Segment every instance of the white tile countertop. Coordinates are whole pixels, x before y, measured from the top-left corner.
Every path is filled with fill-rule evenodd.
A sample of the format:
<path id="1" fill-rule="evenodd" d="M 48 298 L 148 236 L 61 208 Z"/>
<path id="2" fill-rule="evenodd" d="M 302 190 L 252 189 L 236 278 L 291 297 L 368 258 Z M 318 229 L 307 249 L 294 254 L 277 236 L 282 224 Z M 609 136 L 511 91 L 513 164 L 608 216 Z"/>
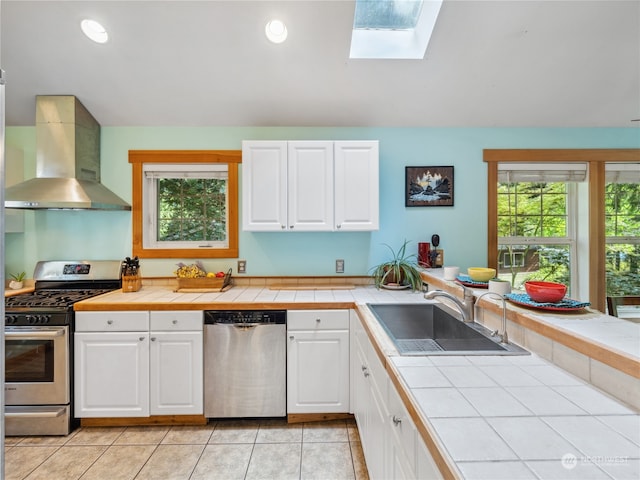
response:
<path id="1" fill-rule="evenodd" d="M 398 373 L 424 421 L 428 423 L 463 478 L 506 479 L 568 479 L 601 478 L 640 479 L 640 416 L 636 411 L 536 355 L 526 356 L 473 356 L 388 357 Z"/>
<path id="2" fill-rule="evenodd" d="M 597 478 L 640 479 L 640 417 L 637 406 L 619 400 L 592 385 L 589 375 L 573 375 L 556 365 L 564 360 L 570 347 L 586 351 L 594 348 L 602 358 L 595 360 L 580 352 L 579 363 L 584 356 L 589 374 L 598 371 L 600 360 L 613 356 L 605 376 L 616 376 L 616 364 L 627 370 L 624 377 L 628 398 L 639 397 L 640 325 L 587 309 L 570 315 L 535 311 L 508 303 L 510 335 L 513 341 L 531 350 L 550 336 L 550 347 L 542 342 L 541 353 L 522 356 L 399 356 L 383 329 L 366 307 L 366 303 L 409 303 L 425 301 L 421 292 L 379 290 L 371 286 L 359 286 L 353 289 L 273 290 L 263 286 L 237 286 L 225 292 L 207 293 L 176 293 L 166 286 L 144 286 L 140 291 L 131 293 L 114 292 L 75 304 L 77 310 L 259 308 L 356 308 L 368 326 L 370 336 L 383 356 L 387 371 L 404 390 L 417 415 L 457 469 L 456 476 L 463 478 L 509 479 L 546 478 L 569 479 Z M 499 302 L 484 296 L 482 307 L 497 312 L 502 308 Z M 430 284 L 450 291 L 457 287 L 432 278 Z M 529 334 L 532 325 L 538 330 Z"/>

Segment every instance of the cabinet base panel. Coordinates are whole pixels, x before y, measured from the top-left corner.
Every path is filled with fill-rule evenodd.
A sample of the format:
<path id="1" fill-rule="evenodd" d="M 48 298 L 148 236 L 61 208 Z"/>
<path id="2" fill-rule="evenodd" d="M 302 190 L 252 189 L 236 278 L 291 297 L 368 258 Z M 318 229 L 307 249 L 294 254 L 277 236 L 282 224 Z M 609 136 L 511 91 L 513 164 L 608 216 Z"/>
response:
<path id="1" fill-rule="evenodd" d="M 161 415 L 163 416 L 139 417 L 124 417 L 102 418 L 82 418 L 80 421 L 81 427 L 127 426 L 144 426 L 149 425 L 162 426 L 185 425 L 206 425 L 208 421 L 204 415 Z"/>
<path id="2" fill-rule="evenodd" d="M 287 414 L 287 422 L 290 423 L 316 422 L 333 420 L 350 419 L 354 418 L 353 414 L 347 413 L 307 413 L 303 414 Z"/>

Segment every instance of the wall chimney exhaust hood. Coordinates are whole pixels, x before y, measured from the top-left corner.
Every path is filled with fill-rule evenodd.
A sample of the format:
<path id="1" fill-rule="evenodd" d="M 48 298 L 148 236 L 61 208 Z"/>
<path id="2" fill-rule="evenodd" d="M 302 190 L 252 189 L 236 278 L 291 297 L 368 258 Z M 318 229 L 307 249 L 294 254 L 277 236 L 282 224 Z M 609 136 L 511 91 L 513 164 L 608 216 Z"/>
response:
<path id="1" fill-rule="evenodd" d="M 5 207 L 16 209 L 76 209 L 99 210 L 131 210 L 131 206 L 100 183 L 100 125 L 75 96 L 67 95 L 36 96 L 36 177 L 5 189 Z"/>

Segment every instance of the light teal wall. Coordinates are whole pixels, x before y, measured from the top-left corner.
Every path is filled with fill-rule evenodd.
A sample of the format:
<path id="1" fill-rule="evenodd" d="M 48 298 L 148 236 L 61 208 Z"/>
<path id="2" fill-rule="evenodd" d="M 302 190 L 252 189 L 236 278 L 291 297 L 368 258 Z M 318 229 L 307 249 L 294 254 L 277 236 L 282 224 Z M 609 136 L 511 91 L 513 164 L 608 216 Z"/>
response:
<path id="1" fill-rule="evenodd" d="M 335 258 L 345 259 L 345 275 L 366 275 L 371 266 L 386 259 L 388 252 L 383 243 L 397 248 L 406 239 L 411 241 L 411 250 L 417 251 L 417 241 L 429 241 L 432 234 L 439 233 L 445 253 L 445 263 L 462 267 L 485 265 L 487 228 L 486 166 L 482 161 L 482 150 L 488 148 L 640 148 L 640 130 L 636 128 L 609 129 L 435 128 L 341 128 L 259 127 L 198 128 L 102 127 L 102 182 L 127 201 L 131 201 L 131 167 L 128 161 L 128 149 L 240 149 L 242 139 L 310 140 L 315 139 L 376 139 L 380 141 L 380 230 L 375 232 L 339 233 L 270 233 L 240 232 L 240 258 L 247 259 L 247 275 L 335 275 Z M 131 212 L 71 211 L 26 211 L 25 216 L 25 233 L 6 234 L 6 272 L 33 271 L 36 261 L 48 259 L 120 259 L 131 255 Z M 405 166 L 454 165 L 454 207 L 404 207 L 404 184 Z M 6 143 L 24 150 L 26 179 L 35 176 L 35 127 L 7 127 Z M 192 262 L 189 258 L 142 261 L 143 276 L 171 276 L 177 261 Z M 203 261 L 207 270 L 225 270 L 236 265 L 236 259 Z"/>

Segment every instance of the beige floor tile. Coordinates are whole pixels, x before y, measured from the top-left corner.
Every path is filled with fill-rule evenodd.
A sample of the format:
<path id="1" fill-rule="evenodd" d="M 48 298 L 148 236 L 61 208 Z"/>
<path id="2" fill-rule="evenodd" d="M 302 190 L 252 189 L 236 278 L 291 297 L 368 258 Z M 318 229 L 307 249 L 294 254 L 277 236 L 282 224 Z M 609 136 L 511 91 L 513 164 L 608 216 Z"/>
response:
<path id="1" fill-rule="evenodd" d="M 136 478 L 136 480 L 185 480 L 189 479 L 204 449 L 204 445 L 159 445 L 155 450 Z"/>
<path id="2" fill-rule="evenodd" d="M 106 451 L 89 469 L 81 478 L 84 480 L 129 480 L 134 479 L 157 447 L 154 445 L 111 445 Z"/>
<path id="3" fill-rule="evenodd" d="M 5 480 L 17 480 L 25 477 L 34 470 L 57 450 L 59 446 L 26 446 L 24 447 L 14 447 L 5 451 Z"/>
<path id="4" fill-rule="evenodd" d="M 77 480 L 87 470 L 106 449 L 108 447 L 101 445 L 84 446 L 64 446 L 59 448 L 26 478 L 29 480 Z"/>
<path id="5" fill-rule="evenodd" d="M 25 437 L 17 436 L 6 436 L 5 439 L 5 446 L 17 445 L 18 444 L 22 441 L 23 441 Z"/>
<path id="6" fill-rule="evenodd" d="M 254 443 L 256 438 L 260 423 L 256 421 L 218 421 L 214 430 L 209 440 L 210 444 L 214 443 L 218 444 L 239 443 Z"/>
<path id="7" fill-rule="evenodd" d="M 112 445 L 120 435 L 125 431 L 125 427 L 86 427 L 78 430 L 73 437 L 68 440 L 67 445 Z"/>
<path id="8" fill-rule="evenodd" d="M 350 480 L 355 479 L 355 474 L 352 461 L 350 445 L 346 442 L 340 443 L 303 443 L 302 448 L 301 475 L 301 479 L 306 480 L 324 480 L 329 478 L 335 480 Z"/>
<path id="9" fill-rule="evenodd" d="M 350 442 L 351 454 L 356 480 L 369 480 L 368 472 L 361 443 L 360 441 Z"/>
<path id="10" fill-rule="evenodd" d="M 69 436 L 35 436 L 23 437 L 19 444 L 19 445 L 24 446 L 30 445 L 33 446 L 61 446 L 67 444 L 76 435 L 71 435 Z"/>
<path id="11" fill-rule="evenodd" d="M 127 427 L 123 433 L 117 438 L 114 444 L 121 445 L 158 445 L 164 439 L 168 432 L 170 427 L 164 426 L 141 426 L 139 427 Z"/>
<path id="12" fill-rule="evenodd" d="M 337 420 L 339 421 L 305 423 L 303 430 L 303 442 L 348 442 L 349 439 L 346 424 L 344 420 Z"/>
<path id="13" fill-rule="evenodd" d="M 302 441 L 302 432 L 303 428 L 302 424 L 289 424 L 284 420 L 266 421 L 261 423 L 257 434 L 256 443 L 298 443 Z"/>
<path id="14" fill-rule="evenodd" d="M 212 444 L 206 446 L 198 462 L 190 480 L 241 480 L 245 478 L 253 449 L 253 444 Z"/>
<path id="15" fill-rule="evenodd" d="M 204 426 L 173 426 L 162 440 L 161 444 L 207 444 L 210 437 L 214 429 L 214 425 L 208 425 Z"/>
<path id="16" fill-rule="evenodd" d="M 291 480 L 300 478 L 301 443 L 279 443 L 277 444 L 255 444 L 246 477 L 246 480 Z"/>

